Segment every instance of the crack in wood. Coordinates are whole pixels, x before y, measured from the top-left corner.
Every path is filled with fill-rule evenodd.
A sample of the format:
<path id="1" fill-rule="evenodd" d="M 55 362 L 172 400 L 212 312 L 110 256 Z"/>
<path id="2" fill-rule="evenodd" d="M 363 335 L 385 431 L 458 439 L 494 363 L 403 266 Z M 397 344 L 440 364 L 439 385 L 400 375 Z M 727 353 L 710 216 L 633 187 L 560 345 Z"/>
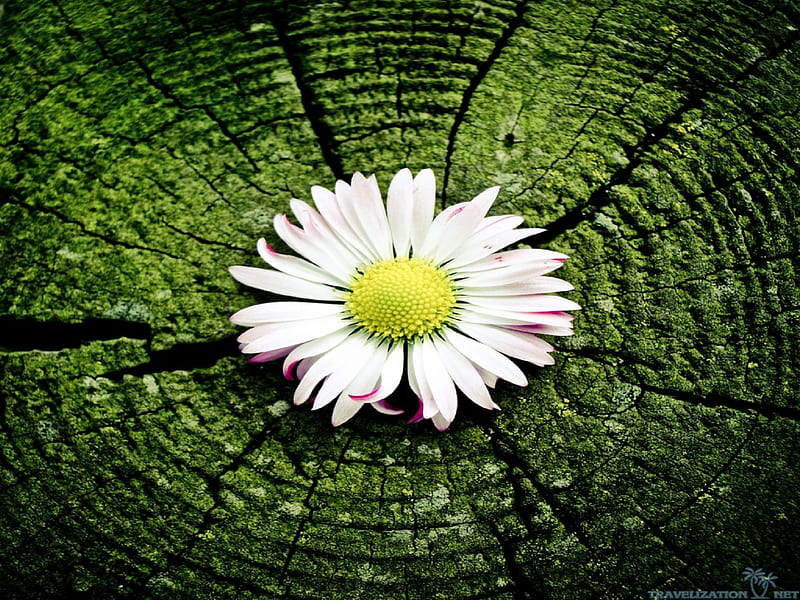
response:
<path id="1" fill-rule="evenodd" d="M 456 112 L 449 132 L 445 154 L 445 163 L 442 183 L 441 198 L 441 209 L 447 206 L 447 194 L 454 151 L 459 129 L 464 121 L 472 100 L 478 88 L 509 43 L 511 38 L 518 29 L 523 26 L 528 2 L 523 0 L 516 3 L 513 16 L 508 22 L 496 41 L 492 50 L 488 57 L 478 65 L 477 71 L 470 80 L 468 85 L 463 93 L 461 102 Z"/>
<path id="2" fill-rule="evenodd" d="M 152 336 L 151 326 L 146 323 L 126 321 L 117 319 L 95 318 L 90 317 L 80 322 L 72 323 L 56 321 L 40 321 L 29 318 L 21 318 L 3 314 L 0 318 L 0 352 L 55 351 L 78 347 L 91 342 L 125 338 L 150 340 Z"/>

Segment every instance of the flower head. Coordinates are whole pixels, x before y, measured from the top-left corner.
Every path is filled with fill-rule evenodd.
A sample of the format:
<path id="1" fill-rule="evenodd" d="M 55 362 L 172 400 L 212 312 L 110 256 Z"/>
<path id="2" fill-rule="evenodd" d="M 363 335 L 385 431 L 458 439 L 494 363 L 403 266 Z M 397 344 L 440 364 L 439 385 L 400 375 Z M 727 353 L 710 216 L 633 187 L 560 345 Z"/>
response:
<path id="1" fill-rule="evenodd" d="M 567 255 L 540 249 L 499 250 L 544 230 L 517 228 L 524 220 L 517 215 L 486 216 L 500 188 L 489 188 L 470 201 L 450 206 L 434 217 L 435 181 L 431 169 L 421 170 L 415 177 L 405 168 L 391 180 L 385 206 L 375 178 L 356 173 L 349 184 L 338 180 L 334 192 L 314 185 L 311 191 L 315 207 L 294 198 L 290 205 L 300 228 L 283 215 L 275 217 L 275 233 L 301 257 L 277 253 L 261 238 L 256 248 L 271 269 L 230 266 L 231 275 L 243 284 L 298 300 L 269 302 L 244 308 L 230 318 L 236 324 L 251 327 L 238 337 L 243 353 L 253 354 L 252 363 L 282 358 L 285 377 L 299 380 L 293 402 L 299 405 L 311 399 L 315 410 L 335 401 L 332 419 L 334 426 L 345 422 L 366 405 L 386 414 L 403 413 L 387 400 L 405 376 L 420 404 L 412 422 L 430 418 L 438 429 L 445 430 L 456 416 L 458 392 L 488 410 L 498 409 L 488 391 L 500 378 L 520 386 L 528 384 L 524 373 L 509 357 L 543 366 L 553 363 L 552 346 L 536 335 L 571 335 L 573 318 L 566 311 L 581 308 L 574 302 L 551 294 L 572 289 L 570 283 L 544 275 L 560 267 Z"/>

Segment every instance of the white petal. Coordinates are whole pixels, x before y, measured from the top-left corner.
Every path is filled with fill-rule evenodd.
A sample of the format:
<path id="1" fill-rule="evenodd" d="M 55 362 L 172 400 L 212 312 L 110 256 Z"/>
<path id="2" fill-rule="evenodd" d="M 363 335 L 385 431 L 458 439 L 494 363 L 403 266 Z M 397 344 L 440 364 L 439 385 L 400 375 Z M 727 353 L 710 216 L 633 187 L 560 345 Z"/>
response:
<path id="1" fill-rule="evenodd" d="M 502 286 L 530 280 L 561 267 L 561 261 L 542 261 L 527 263 L 515 264 L 498 268 L 485 270 L 475 273 L 465 273 L 461 270 L 453 276 L 459 286 L 474 287 Z"/>
<path id="2" fill-rule="evenodd" d="M 481 377 L 486 386 L 492 389 L 494 389 L 499 378 L 493 373 L 486 370 L 482 368 L 475 364 L 475 368 Z"/>
<path id="3" fill-rule="evenodd" d="M 550 344 L 533 335 L 497 327 L 467 323 L 460 323 L 460 330 L 485 345 L 490 346 L 507 355 L 516 358 L 541 366 L 554 364 L 554 360 L 549 353 L 554 349 Z"/>
<path id="4" fill-rule="evenodd" d="M 335 194 L 327 189 L 317 186 L 312 186 L 311 191 L 315 204 L 325 220 L 341 241 L 348 247 L 352 254 L 356 256 L 360 262 L 371 262 L 370 252 L 365 244 L 365 240 L 358 235 L 342 213 Z"/>
<path id="5" fill-rule="evenodd" d="M 353 340 L 359 340 L 359 345 L 351 345 L 348 359 L 339 364 L 332 371 L 320 388 L 313 402 L 313 409 L 316 410 L 325 406 L 346 390 L 366 365 L 377 349 L 373 342 L 368 342 L 365 336 L 353 336 Z"/>
<path id="6" fill-rule="evenodd" d="M 245 353 L 261 353 L 293 345 L 301 344 L 308 341 L 334 332 L 349 326 L 349 322 L 338 316 L 331 316 L 308 320 L 266 324 L 251 329 L 239 336 L 239 341 L 246 344 L 241 351 Z"/>
<path id="7" fill-rule="evenodd" d="M 477 261 L 511 244 L 515 243 L 544 231 L 543 229 L 531 228 L 527 228 L 500 232 L 486 237 L 481 236 L 465 241 L 454 258 L 447 266 L 452 269 L 458 269 L 469 264 Z"/>
<path id="8" fill-rule="evenodd" d="M 411 232 L 411 244 L 414 252 L 421 248 L 432 222 L 435 208 L 436 185 L 433 171 L 429 169 L 422 169 L 414 179 L 414 195 L 413 212 Z"/>
<path id="9" fill-rule="evenodd" d="M 381 401 L 372 402 L 368 404 L 377 411 L 383 414 L 392 415 L 397 415 L 402 414 L 405 412 L 403 409 L 395 408 L 385 400 L 379 400 Z"/>
<path id="10" fill-rule="evenodd" d="M 378 382 L 387 358 L 389 351 L 389 343 L 380 343 L 373 340 L 367 343 L 367 347 L 371 349 L 371 354 L 365 364 L 360 368 L 358 373 L 351 381 L 342 393 L 352 399 L 363 402 L 372 402 L 379 388 Z"/>
<path id="11" fill-rule="evenodd" d="M 524 295 L 545 294 L 572 290 L 574 288 L 570 283 L 558 278 L 542 276 L 538 276 L 529 280 L 506 284 L 500 286 L 496 285 L 474 286 L 466 285 L 463 281 L 459 282 L 459 288 L 461 293 L 472 296 L 476 295 L 483 296 Z"/>
<path id="12" fill-rule="evenodd" d="M 522 264 L 537 268 L 540 263 L 555 264 L 554 268 L 558 268 L 569 257 L 564 254 L 548 250 L 540 249 L 521 248 L 502 252 L 488 256 L 480 260 L 463 267 L 459 268 L 459 272 L 479 272 L 489 270 L 493 271 L 500 267 L 505 267 Z"/>
<path id="13" fill-rule="evenodd" d="M 259 363 L 268 362 L 285 356 L 291 352 L 296 346 L 292 345 L 287 347 L 257 354 L 249 359 L 248 362 L 253 363 Z"/>
<path id="14" fill-rule="evenodd" d="M 337 427 L 341 425 L 351 418 L 364 406 L 364 402 L 359 402 L 350 398 L 346 395 L 342 395 L 337 401 L 334 407 L 331 421 L 333 426 Z"/>
<path id="15" fill-rule="evenodd" d="M 334 277 L 316 265 L 298 257 L 278 253 L 268 246 L 266 239 L 262 238 L 258 240 L 257 246 L 258 252 L 262 259 L 275 269 L 296 277 L 310 281 L 335 286 L 339 286 L 343 283 L 347 284 L 349 282 Z"/>
<path id="16" fill-rule="evenodd" d="M 357 202 L 357 198 L 351 186 L 344 181 L 338 180 L 335 189 L 337 204 L 344 218 L 351 227 L 367 255 L 369 262 L 376 262 L 381 260 L 381 256 L 377 248 L 372 244 L 370 236 L 359 215 L 359 211 L 364 209 L 358 206 Z"/>
<path id="17" fill-rule="evenodd" d="M 379 386 L 377 393 L 370 398 L 370 402 L 375 402 L 380 401 L 388 397 L 398 386 L 402 380 L 404 360 L 405 343 L 397 343 L 389 352 L 381 371 Z"/>
<path id="18" fill-rule="evenodd" d="M 527 380 L 520 368 L 504 355 L 491 347 L 460 334 L 450 329 L 444 329 L 443 334 L 448 342 L 474 364 L 500 378 L 520 386 L 527 386 Z"/>
<path id="19" fill-rule="evenodd" d="M 299 228 L 292 224 L 285 215 L 277 215 L 274 220 L 274 228 L 279 237 L 296 252 L 314 263 L 340 280 L 347 281 L 353 274 L 359 262 L 349 250 L 345 247 L 329 232 L 317 225 L 310 223 L 308 231 Z"/>
<path id="20" fill-rule="evenodd" d="M 355 204 L 358 218 L 370 241 L 371 246 L 376 250 L 379 259 L 385 260 L 393 257 L 391 234 L 385 208 L 375 175 L 366 178 L 360 173 L 355 173 L 352 178 L 351 183 L 352 199 Z"/>
<path id="21" fill-rule="evenodd" d="M 486 190 L 477 196 L 471 201 L 462 205 L 451 212 L 443 211 L 433 222 L 420 252 L 421 254 L 430 258 L 437 264 L 441 264 L 451 258 L 461 247 L 464 243 L 478 228 L 486 214 L 496 198 L 500 188 L 496 186 Z"/>
<path id="22" fill-rule="evenodd" d="M 239 282 L 254 288 L 282 295 L 325 301 L 343 301 L 344 296 L 342 292 L 318 283 L 311 282 L 281 272 L 258 268 L 243 266 L 231 266 L 228 271 Z"/>
<path id="23" fill-rule="evenodd" d="M 559 327 L 551 325 L 537 324 L 528 324 L 526 325 L 514 325 L 507 328 L 510 329 L 526 333 L 547 335 L 560 336 L 569 336 L 574 334 L 572 327 Z"/>
<path id="24" fill-rule="evenodd" d="M 459 300 L 474 306 L 492 309 L 525 312 L 544 312 L 557 311 L 580 310 L 581 306 L 570 300 L 558 296 L 544 295 L 539 294 L 518 296 L 476 296 L 465 294 L 459 294 Z"/>
<path id="25" fill-rule="evenodd" d="M 329 351 L 343 342 L 352 332 L 353 330 L 343 329 L 324 336 L 321 336 L 298 346 L 287 355 L 283 365 L 283 375 L 288 379 L 293 379 L 293 373 L 296 367 L 301 361 L 312 358 Z M 298 370 L 297 377 L 302 379 L 302 375 Z"/>
<path id="26" fill-rule="evenodd" d="M 352 335 L 341 343 L 318 357 L 303 375 L 294 393 L 294 404 L 297 405 L 305 402 L 320 382 L 341 366 L 347 364 L 354 349 L 360 348 L 364 344 L 362 336 Z"/>
<path id="27" fill-rule="evenodd" d="M 433 415 L 432 414 L 431 419 L 434 425 L 440 432 L 444 431 L 448 428 L 451 423 L 442 413 L 437 413 Z"/>
<path id="28" fill-rule="evenodd" d="M 457 407 L 457 398 L 456 389 L 452 379 L 440 358 L 436 347 L 430 339 L 424 339 L 421 343 L 424 362 L 424 376 L 431 391 L 433 400 L 441 414 L 450 422 L 455 418 Z"/>
<path id="29" fill-rule="evenodd" d="M 433 341 L 443 364 L 456 385 L 470 399 L 481 407 L 491 410 L 500 408 L 493 401 L 479 373 L 473 364 L 453 347 L 445 341 L 435 338 Z"/>
<path id="30" fill-rule="evenodd" d="M 389 187 L 387 197 L 387 215 L 392 235 L 396 256 L 403 257 L 407 256 L 410 248 L 414 208 L 414 183 L 411 171 L 406 168 L 398 172 L 393 179 Z"/>
<path id="31" fill-rule="evenodd" d="M 422 345 L 419 343 L 409 344 L 408 361 L 409 383 L 415 382 L 412 388 L 417 394 L 422 404 L 423 411 L 422 412 L 423 418 L 429 418 L 439 410 L 436 405 L 424 371 L 424 357 L 422 351 Z"/>
<path id="32" fill-rule="evenodd" d="M 253 326 L 271 322 L 279 322 L 311 319 L 344 313 L 345 308 L 343 304 L 331 304 L 312 302 L 270 302 L 249 306 L 239 311 L 230 317 L 230 321 L 238 325 L 247 326 Z"/>
<path id="33" fill-rule="evenodd" d="M 522 312 L 495 310 L 482 307 L 475 311 L 465 307 L 457 307 L 456 318 L 459 323 L 463 321 L 482 324 L 510 326 L 536 324 L 547 325 L 558 327 L 571 327 L 571 323 L 574 317 L 568 313 L 560 312 Z"/>

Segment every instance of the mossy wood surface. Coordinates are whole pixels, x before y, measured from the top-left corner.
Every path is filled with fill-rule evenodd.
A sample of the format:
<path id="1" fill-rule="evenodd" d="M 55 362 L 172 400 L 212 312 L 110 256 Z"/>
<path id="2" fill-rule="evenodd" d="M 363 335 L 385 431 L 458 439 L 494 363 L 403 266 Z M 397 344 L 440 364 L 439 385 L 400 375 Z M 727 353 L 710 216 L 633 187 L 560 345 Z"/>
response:
<path id="1" fill-rule="evenodd" d="M 650 590 L 746 590 L 741 570 L 762 568 L 778 576 L 777 589 L 800 589 L 798 210 L 800 206 L 800 10 L 794 2 L 665 0 L 352 2 L 17 0 L 6 3 L 0 17 L 0 365 L 0 594 L 3 598 L 316 599 L 639 599 Z M 574 338 L 559 339 L 555 367 L 527 369 L 529 387 L 498 386 L 498 415 L 462 405 L 450 432 L 365 411 L 340 429 L 330 427 L 330 412 L 289 407 L 294 383 L 283 381 L 279 364 L 249 365 L 238 353 L 228 315 L 265 297 L 236 284 L 225 270 L 228 264 L 259 265 L 254 243 L 261 235 L 280 248 L 270 222 L 295 197 L 357 171 L 377 174 L 382 187 L 403 166 L 435 169 L 443 204 L 467 200 L 490 185 L 503 185 L 495 213 L 516 212 L 549 231 L 530 242 L 572 255 L 563 272 L 581 306 Z"/>

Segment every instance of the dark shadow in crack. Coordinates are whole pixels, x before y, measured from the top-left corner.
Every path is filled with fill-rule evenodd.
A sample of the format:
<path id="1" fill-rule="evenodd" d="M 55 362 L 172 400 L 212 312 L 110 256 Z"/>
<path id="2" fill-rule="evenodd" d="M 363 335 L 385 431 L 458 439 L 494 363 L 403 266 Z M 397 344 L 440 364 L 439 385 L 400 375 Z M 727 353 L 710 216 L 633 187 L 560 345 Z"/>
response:
<path id="1" fill-rule="evenodd" d="M 151 327 L 146 323 L 126 321 L 115 319 L 89 318 L 77 323 L 68 323 L 56 321 L 39 321 L 28 318 L 19 318 L 6 315 L 0 317 L 0 350 L 5 352 L 38 350 L 52 351 L 78 347 L 88 342 L 121 338 L 148 339 L 152 337 Z"/>
<path id="2" fill-rule="evenodd" d="M 117 370 L 106 373 L 102 376 L 115 381 L 121 380 L 124 375 L 130 375 L 139 376 L 154 373 L 183 370 L 190 371 L 196 369 L 210 367 L 224 357 L 230 357 L 239 355 L 236 336 L 229 336 L 222 339 L 178 344 L 166 349 L 150 352 L 150 361 L 138 365 Z"/>

